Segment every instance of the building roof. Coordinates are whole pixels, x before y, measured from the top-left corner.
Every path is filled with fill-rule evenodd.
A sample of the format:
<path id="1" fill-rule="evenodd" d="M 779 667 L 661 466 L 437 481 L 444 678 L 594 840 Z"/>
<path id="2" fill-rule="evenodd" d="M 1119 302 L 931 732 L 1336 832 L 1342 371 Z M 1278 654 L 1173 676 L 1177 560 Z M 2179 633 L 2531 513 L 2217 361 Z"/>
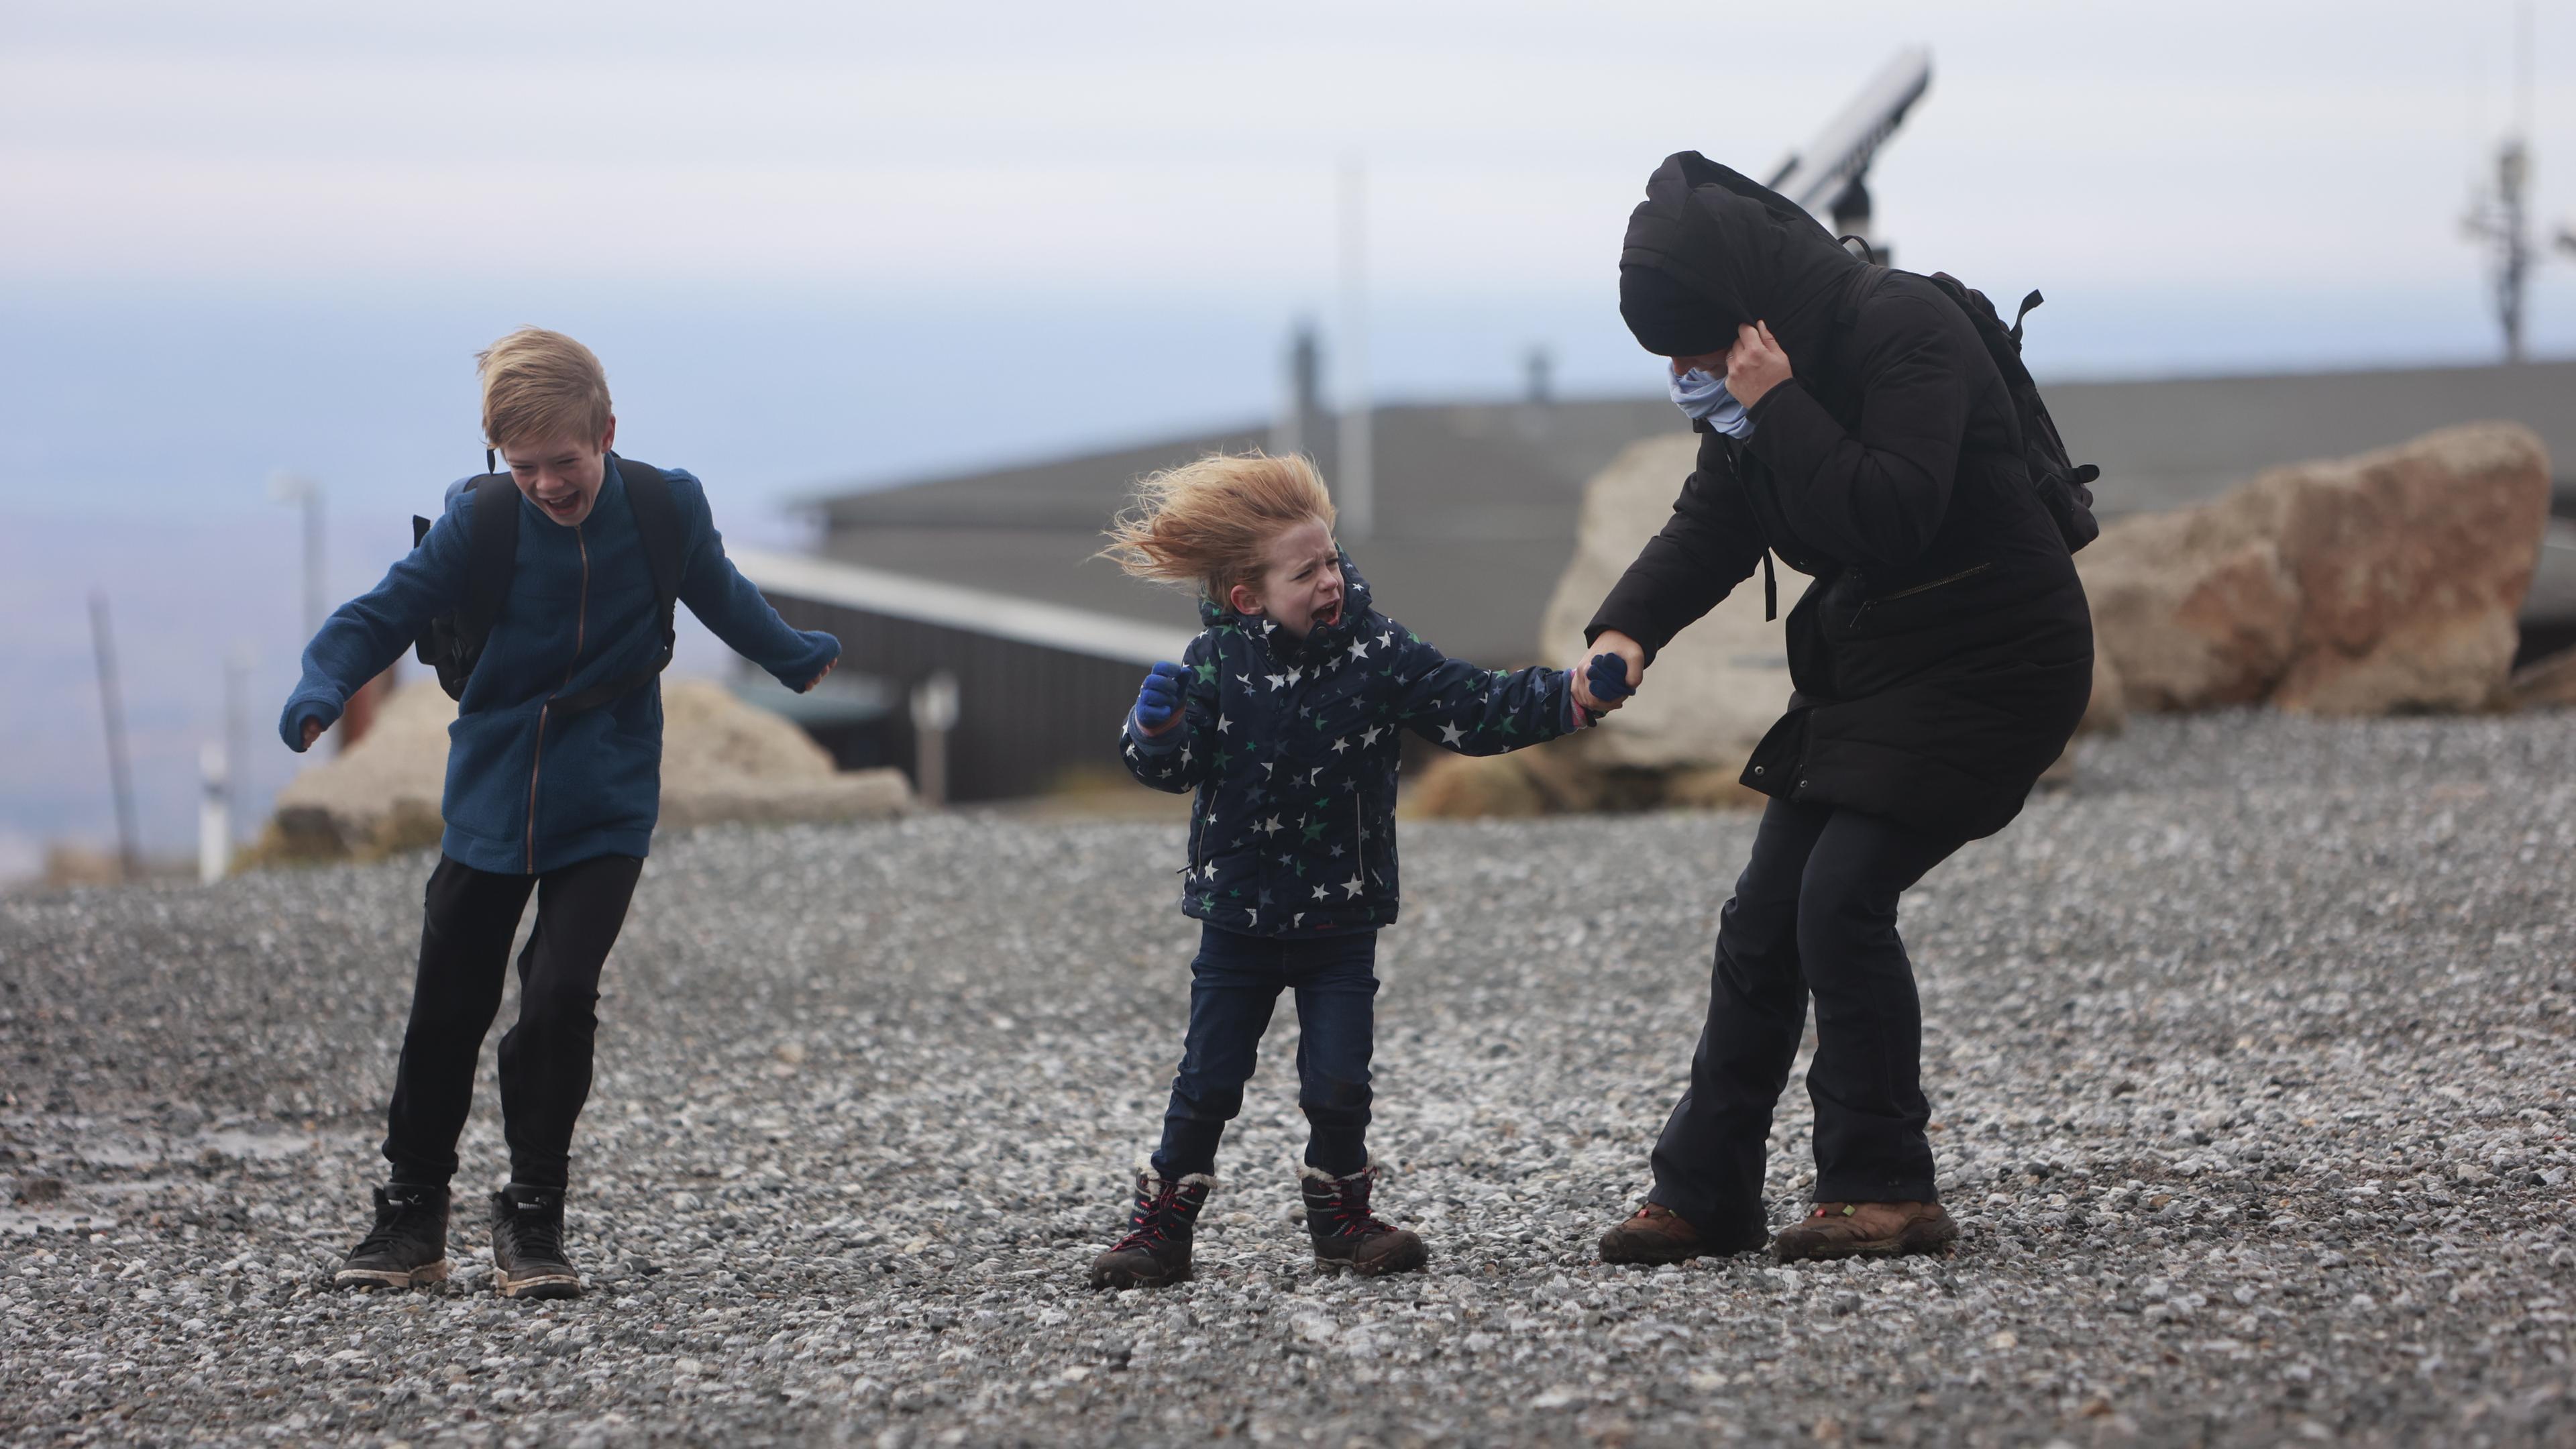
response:
<path id="1" fill-rule="evenodd" d="M 1687 426 L 1668 401 L 1658 398 L 1489 405 L 1422 404 L 1380 407 L 1373 418 L 1377 524 L 1369 538 L 1346 541 L 1356 566 L 1371 582 L 1379 607 L 1451 654 L 1499 665 L 1529 662 L 1547 597 L 1571 556 L 1577 515 L 1586 483 L 1631 442 Z M 1267 427 L 1247 427 L 1044 463 L 824 498 L 810 505 L 826 527 L 821 552 L 834 560 L 960 588 L 1030 599 L 1166 627 L 1195 628 L 1194 604 L 1183 592 L 1133 581 L 1097 554 L 1103 527 L 1126 502 L 1136 476 L 1220 450 L 1266 445 Z"/>
<path id="2" fill-rule="evenodd" d="M 2490 419 L 2518 420 L 2540 434 L 2563 488 L 2576 485 L 2576 360 L 2500 366 L 2453 367 L 2117 382 L 2062 382 L 2044 385 L 2048 405 L 2075 457 L 2103 467 L 2096 499 L 2105 515 L 2166 509 L 2215 498 L 2267 467 L 2308 459 L 2348 455 L 2398 443 L 2443 426 Z"/>
<path id="3" fill-rule="evenodd" d="M 1661 397 L 1488 404 L 1417 404 L 1380 407 L 1374 416 L 1377 529 L 1348 547 L 1384 610 L 1448 652 L 1495 666 L 1529 662 L 1554 582 L 1571 557 L 1580 500 L 1587 482 L 1631 442 L 1684 429 L 1682 417 Z M 2096 497 L 2105 516 L 2175 507 L 2216 497 L 2266 466 L 2387 446 L 2440 426 L 2495 417 L 2521 421 L 2541 434 L 2562 480 L 2576 476 L 2576 361 L 2552 363 L 2047 385 L 2047 400 L 2077 460 L 2102 466 Z M 1045 627 L 1054 634 L 1084 617 L 1133 621 L 1166 638 L 1194 627 L 1193 603 L 1179 592 L 1138 583 L 1096 555 L 1103 529 L 1139 475 L 1214 451 L 1265 445 L 1267 426 L 1249 426 L 1069 458 L 824 497 L 808 505 L 824 525 L 823 555 L 871 571 L 870 596 L 890 598 L 918 579 L 920 607 L 952 607 L 965 625 L 996 606 L 966 602 L 976 594 L 1073 610 Z"/>

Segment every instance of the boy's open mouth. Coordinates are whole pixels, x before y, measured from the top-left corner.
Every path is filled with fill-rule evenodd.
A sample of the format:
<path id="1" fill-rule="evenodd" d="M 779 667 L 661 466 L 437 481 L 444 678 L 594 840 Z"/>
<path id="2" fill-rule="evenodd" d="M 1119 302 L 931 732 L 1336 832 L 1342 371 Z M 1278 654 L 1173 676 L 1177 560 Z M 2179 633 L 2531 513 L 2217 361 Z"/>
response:
<path id="1" fill-rule="evenodd" d="M 1325 625 L 1339 624 L 1343 608 L 1343 602 L 1338 600 L 1314 614 L 1314 622 Z"/>
<path id="2" fill-rule="evenodd" d="M 561 517 L 568 517 L 578 509 L 580 502 L 580 495 L 576 492 L 562 495 L 558 497 L 538 496 L 537 500 L 540 506 L 551 514 Z"/>

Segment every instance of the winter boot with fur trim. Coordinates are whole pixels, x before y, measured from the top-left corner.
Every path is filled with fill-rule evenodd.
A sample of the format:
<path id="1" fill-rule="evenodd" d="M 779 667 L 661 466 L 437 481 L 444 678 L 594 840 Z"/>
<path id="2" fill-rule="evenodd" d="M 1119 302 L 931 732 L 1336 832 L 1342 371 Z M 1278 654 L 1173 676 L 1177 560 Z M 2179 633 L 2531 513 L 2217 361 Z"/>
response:
<path id="1" fill-rule="evenodd" d="M 1164 1180 L 1147 1167 L 1137 1174 L 1134 1204 L 1126 1234 L 1095 1259 L 1089 1275 L 1092 1288 L 1156 1287 L 1185 1281 L 1193 1277 L 1192 1248 L 1195 1221 L 1210 1192 L 1218 1186 L 1216 1179 L 1206 1174 L 1190 1174 L 1176 1181 Z"/>
<path id="2" fill-rule="evenodd" d="M 1378 1170 L 1374 1162 L 1358 1172 L 1338 1177 L 1321 1169 L 1301 1164 L 1298 1171 L 1308 1227 L 1318 1261 L 1328 1266 L 1343 1266 L 1365 1276 L 1424 1269 L 1429 1251 L 1419 1236 L 1378 1219 L 1371 1210 L 1370 1201 Z"/>

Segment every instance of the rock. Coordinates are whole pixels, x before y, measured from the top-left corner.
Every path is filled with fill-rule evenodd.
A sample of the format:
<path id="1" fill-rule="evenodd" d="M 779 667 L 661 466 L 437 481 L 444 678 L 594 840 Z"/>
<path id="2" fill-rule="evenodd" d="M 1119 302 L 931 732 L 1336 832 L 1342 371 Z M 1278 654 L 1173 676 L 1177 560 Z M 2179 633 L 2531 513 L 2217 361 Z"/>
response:
<path id="1" fill-rule="evenodd" d="M 906 779 L 895 769 L 837 772 L 829 754 L 794 724 L 774 714 L 742 703 L 721 686 L 705 680 L 676 680 L 664 684 L 665 744 L 663 764 L 662 825 L 676 829 L 728 822 L 774 823 L 843 821 L 900 815 L 911 808 L 912 796 Z"/>
<path id="2" fill-rule="evenodd" d="M 2482 423 L 2444 429 L 2377 453 L 2271 469 L 2231 495 L 2201 507 L 2115 522 L 2077 561 L 2092 602 L 2099 644 L 2116 669 L 2129 708 L 2187 710 L 2255 703 L 2339 716 L 2477 710 L 2501 703 L 2517 638 L 2515 618 L 2536 563 L 2549 492 L 2548 459 L 2535 433 L 2514 423 Z"/>
<path id="3" fill-rule="evenodd" d="M 725 822 L 785 823 L 881 818 L 906 813 L 913 803 L 907 782 L 894 770 L 837 771 L 827 753 L 790 722 L 740 702 L 714 681 L 665 679 L 661 827 L 672 831 Z M 456 707 L 432 678 L 419 678 L 395 691 L 363 738 L 336 759 L 302 772 L 280 793 L 267 835 L 254 855 L 258 861 L 364 859 L 434 846 L 440 838 L 448 728 Z"/>
<path id="4" fill-rule="evenodd" d="M 1731 778 L 1785 708 L 1791 690 L 1781 622 L 1767 621 L 1758 573 L 1660 652 L 1640 693 L 1601 726 L 1558 748 L 1600 768 L 1720 770 Z M 1574 558 L 1558 583 L 1542 625 L 1541 658 L 1573 664 L 1588 657 L 1582 631 L 1601 601 L 1645 544 L 1664 524 L 1696 457 L 1697 437 L 1685 434 L 1643 441 L 1630 447 L 1587 486 Z M 1792 594 L 1799 581 L 1793 575 L 1781 581 Z"/>
<path id="5" fill-rule="evenodd" d="M 2078 737 L 2097 735 L 2116 735 L 2126 727 L 2128 713 L 2126 687 L 2107 650 L 2097 647 L 2095 652 L 2092 692 L 2077 731 Z"/>
<path id="6" fill-rule="evenodd" d="M 2509 682 L 2512 706 L 2518 709 L 2555 709 L 2576 705 L 2576 649 L 2568 649 L 2549 655 L 2514 673 Z"/>

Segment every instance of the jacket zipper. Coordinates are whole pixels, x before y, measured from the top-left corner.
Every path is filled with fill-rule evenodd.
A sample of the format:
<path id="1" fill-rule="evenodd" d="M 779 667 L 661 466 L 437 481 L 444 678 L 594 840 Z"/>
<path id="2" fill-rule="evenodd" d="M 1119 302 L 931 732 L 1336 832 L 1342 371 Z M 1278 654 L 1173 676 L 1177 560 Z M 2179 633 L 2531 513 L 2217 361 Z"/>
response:
<path id="1" fill-rule="evenodd" d="M 1368 878 L 1365 866 L 1365 823 L 1364 804 L 1360 797 L 1364 795 L 1364 791 L 1354 791 L 1355 851 L 1355 865 L 1356 873 L 1362 882 L 1363 894 L 1366 890 Z"/>
<path id="2" fill-rule="evenodd" d="M 1992 561 L 1980 563 L 1950 575 L 1865 601 L 1852 618 L 1854 627 L 1873 608 L 1882 603 L 1898 601 L 1990 572 L 1996 567 Z"/>
<path id="3" fill-rule="evenodd" d="M 541 706 L 533 755 L 528 798 L 526 837 L 526 873 L 535 874 L 535 817 L 545 729 L 551 706 L 551 697 Z M 580 590 L 577 599 L 575 651 L 567 666 L 564 682 L 555 693 L 567 688 L 577 671 L 579 656 L 585 640 L 588 572 L 586 538 L 580 525 L 575 525 L 577 547 L 582 565 Z"/>

